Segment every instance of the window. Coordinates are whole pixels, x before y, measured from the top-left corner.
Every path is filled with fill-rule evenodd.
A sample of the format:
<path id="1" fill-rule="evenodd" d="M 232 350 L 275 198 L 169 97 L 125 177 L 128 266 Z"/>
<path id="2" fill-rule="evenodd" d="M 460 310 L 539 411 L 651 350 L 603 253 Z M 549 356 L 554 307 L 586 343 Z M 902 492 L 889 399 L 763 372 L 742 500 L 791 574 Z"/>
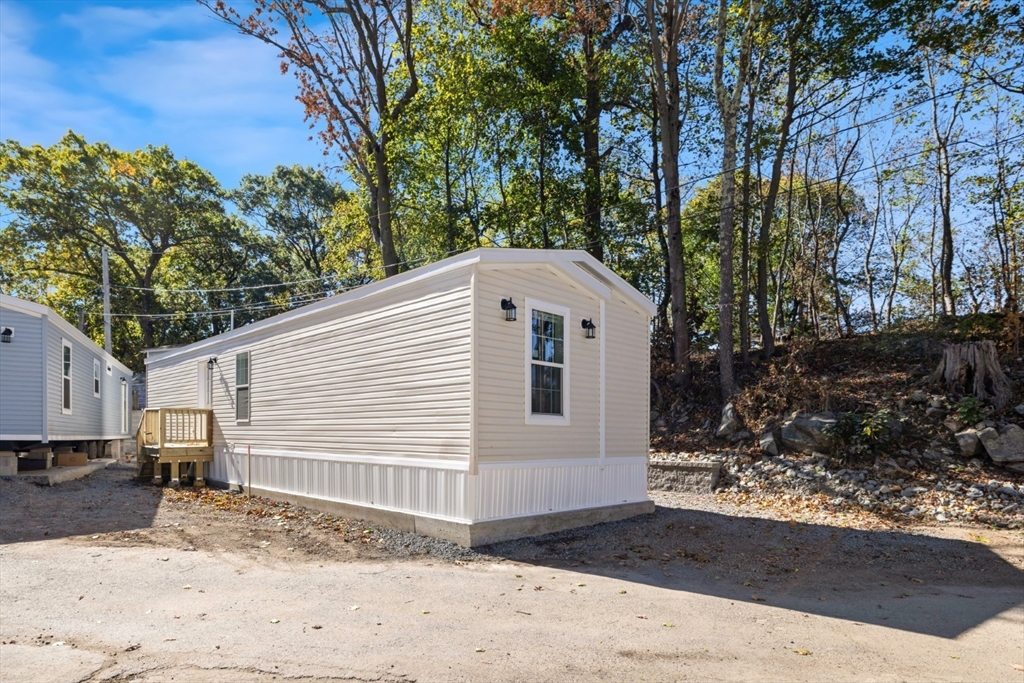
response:
<path id="1" fill-rule="evenodd" d="M 112 376 L 112 371 L 113 369 L 111 363 L 107 362 L 106 365 L 106 372 L 107 376 Z"/>
<path id="2" fill-rule="evenodd" d="M 93 368 L 93 395 L 98 398 L 101 397 L 101 363 L 99 359 L 94 359 Z"/>
<path id="3" fill-rule="evenodd" d="M 66 340 L 62 339 L 62 357 L 61 361 L 62 369 L 62 403 L 61 412 L 65 414 L 72 414 L 72 349 L 71 344 Z"/>
<path id="4" fill-rule="evenodd" d="M 248 351 L 239 353 L 235 357 L 236 365 L 235 370 L 236 414 L 236 420 L 242 422 L 250 420 L 250 355 Z"/>
<path id="5" fill-rule="evenodd" d="M 527 423 L 568 424 L 568 392 L 567 369 L 569 352 L 565 334 L 565 322 L 569 315 L 569 310 L 563 307 L 527 299 L 527 308 L 530 312 L 530 326 L 527 332 L 527 410 L 526 419 Z"/>

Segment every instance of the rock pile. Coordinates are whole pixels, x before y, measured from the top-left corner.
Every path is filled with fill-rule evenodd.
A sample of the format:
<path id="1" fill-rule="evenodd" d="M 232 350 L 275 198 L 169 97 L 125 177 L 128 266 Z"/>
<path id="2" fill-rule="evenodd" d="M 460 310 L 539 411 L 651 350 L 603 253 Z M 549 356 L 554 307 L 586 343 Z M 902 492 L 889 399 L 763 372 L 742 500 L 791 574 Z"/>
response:
<path id="1" fill-rule="evenodd" d="M 861 510 L 892 518 L 902 518 L 940 522 L 969 521 L 1011 528 L 1024 528 L 1024 483 L 992 478 L 993 471 L 985 471 L 980 461 L 963 466 L 945 452 L 929 452 L 924 455 L 907 452 L 868 467 L 845 467 L 820 452 L 808 456 L 779 457 L 766 455 L 755 458 L 732 452 L 716 453 L 660 453 L 655 456 L 658 460 L 706 460 L 722 462 L 723 468 L 718 493 L 728 498 L 739 494 L 755 499 L 762 505 L 781 504 L 792 497 L 820 500 L 825 507 L 837 511 Z"/>

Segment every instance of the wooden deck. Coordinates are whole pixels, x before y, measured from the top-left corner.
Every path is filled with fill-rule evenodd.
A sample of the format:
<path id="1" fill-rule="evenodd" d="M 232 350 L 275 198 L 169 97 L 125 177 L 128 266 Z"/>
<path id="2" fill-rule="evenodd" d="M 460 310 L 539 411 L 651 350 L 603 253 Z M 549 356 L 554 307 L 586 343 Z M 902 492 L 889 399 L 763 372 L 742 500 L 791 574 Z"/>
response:
<path id="1" fill-rule="evenodd" d="M 194 466 L 194 484 L 202 487 L 205 483 L 206 463 L 213 461 L 213 415 L 211 409 L 179 408 L 145 409 L 136 434 L 137 451 L 141 475 L 144 464 L 153 463 L 153 484 L 163 483 L 162 464 L 170 464 L 170 480 L 176 484 L 183 473 L 182 467 Z"/>

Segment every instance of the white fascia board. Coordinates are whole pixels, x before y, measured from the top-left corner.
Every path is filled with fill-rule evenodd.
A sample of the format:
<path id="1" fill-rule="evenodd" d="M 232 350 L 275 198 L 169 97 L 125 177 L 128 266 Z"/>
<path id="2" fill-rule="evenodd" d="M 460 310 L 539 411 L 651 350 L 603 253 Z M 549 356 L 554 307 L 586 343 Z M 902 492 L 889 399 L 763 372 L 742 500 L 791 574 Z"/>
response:
<path id="1" fill-rule="evenodd" d="M 167 361 L 178 360 L 191 354 L 205 350 L 211 351 L 223 344 L 259 334 L 293 328 L 326 311 L 398 288 L 420 284 L 425 280 L 435 278 L 478 262 L 480 250 L 475 250 L 360 287 L 315 303 L 197 342 L 177 348 L 145 360 L 146 365 L 158 366 Z"/>
<path id="2" fill-rule="evenodd" d="M 0 293 L 0 305 L 21 312 L 37 317 L 46 317 L 66 336 L 78 343 L 90 347 L 91 352 L 110 362 L 121 371 L 129 376 L 133 374 L 130 369 L 102 348 L 97 345 L 90 339 L 67 321 L 58 313 L 43 305 Z"/>
<path id="3" fill-rule="evenodd" d="M 657 311 L 656 305 L 634 287 L 589 253 L 583 250 L 550 250 L 531 249 L 481 248 L 481 263 L 519 264 L 536 263 L 560 264 L 567 273 L 582 272 L 589 279 L 581 281 L 589 287 L 593 283 L 598 284 L 597 293 L 612 288 L 621 293 L 625 299 L 643 314 L 653 317 Z M 599 281 L 592 273 L 598 273 L 608 284 Z"/>
<path id="4" fill-rule="evenodd" d="M 572 266 L 583 272 L 592 271 L 599 273 L 617 291 L 640 312 L 645 314 L 649 317 L 653 317 L 657 311 L 657 306 L 643 294 L 613 271 L 586 252 L 574 252 L 583 258 L 574 257 L 571 260 Z"/>
<path id="5" fill-rule="evenodd" d="M 546 264 L 554 267 L 605 299 L 610 298 L 611 289 L 577 264 L 582 261 L 605 278 L 639 311 L 653 317 L 657 308 L 646 297 L 588 253 L 581 250 L 558 250 L 491 248 L 478 248 L 386 279 L 371 283 L 315 303 L 191 344 L 161 353 L 156 357 L 146 357 L 146 366 L 159 366 L 166 361 L 175 361 L 205 351 L 210 353 L 222 344 L 278 329 L 287 329 L 306 322 L 315 316 L 340 306 L 401 287 L 410 286 L 473 264 L 514 266 L 520 264 Z"/>

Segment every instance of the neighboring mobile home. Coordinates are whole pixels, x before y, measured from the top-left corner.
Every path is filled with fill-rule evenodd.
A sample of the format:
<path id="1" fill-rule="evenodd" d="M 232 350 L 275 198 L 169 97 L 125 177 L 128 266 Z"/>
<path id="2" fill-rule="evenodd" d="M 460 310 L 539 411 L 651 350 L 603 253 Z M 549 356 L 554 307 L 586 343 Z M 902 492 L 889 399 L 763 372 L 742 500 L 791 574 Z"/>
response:
<path id="1" fill-rule="evenodd" d="M 252 492 L 472 545 L 617 519 L 654 510 L 645 490 L 649 428 L 649 322 L 655 308 L 643 295 L 586 252 L 561 250 L 477 249 L 185 347 L 162 351 L 147 358 L 148 407 L 212 407 L 214 460 L 208 479 L 251 488 Z"/>
<path id="2" fill-rule="evenodd" d="M 0 294 L 0 451 L 16 451 L 38 445 L 89 447 L 92 454 L 102 454 L 104 447 L 113 444 L 115 451 L 129 435 L 131 416 L 129 393 L 132 372 L 51 309 L 35 303 Z"/>

